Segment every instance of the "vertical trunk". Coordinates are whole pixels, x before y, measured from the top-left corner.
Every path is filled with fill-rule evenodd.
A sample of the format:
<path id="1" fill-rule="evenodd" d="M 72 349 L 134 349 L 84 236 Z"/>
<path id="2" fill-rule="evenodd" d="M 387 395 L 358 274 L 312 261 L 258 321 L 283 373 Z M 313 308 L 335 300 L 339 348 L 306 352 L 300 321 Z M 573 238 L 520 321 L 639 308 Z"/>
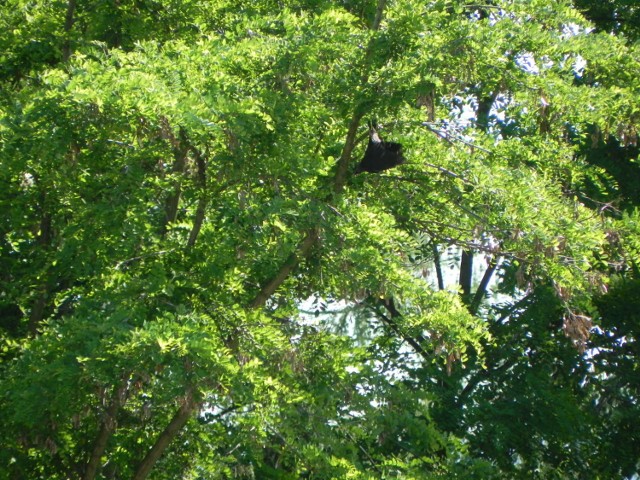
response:
<path id="1" fill-rule="evenodd" d="M 386 0 L 379 0 L 376 8 L 376 12 L 375 16 L 374 21 L 371 27 L 371 30 L 375 31 L 379 30 L 382 19 L 382 18 L 386 4 Z"/>
<path id="2" fill-rule="evenodd" d="M 65 33 L 65 40 L 63 46 L 63 61 L 64 63 L 68 62 L 72 52 L 70 34 L 72 29 L 75 22 L 74 16 L 76 8 L 76 0 L 68 0 L 67 9 L 65 19 L 64 29 Z"/>
<path id="3" fill-rule="evenodd" d="M 39 327 L 43 319 L 49 293 L 47 285 L 43 285 L 40 289 L 34 302 L 30 313 L 28 325 L 29 334 L 33 336 L 37 335 Z"/>
<path id="4" fill-rule="evenodd" d="M 165 218 L 161 230 L 161 234 L 165 235 L 170 224 L 176 221 L 181 192 L 181 179 L 177 178 L 174 182 L 173 187 L 173 191 L 167 199 L 165 205 Z M 177 153 L 172 172 L 179 175 L 183 173 L 186 162 L 186 151 L 182 151 Z"/>
<path id="5" fill-rule="evenodd" d="M 204 219 L 206 211 L 207 202 L 206 195 L 203 191 L 199 200 L 198 201 L 194 222 L 187 244 L 187 248 L 192 248 L 195 244 L 198 235 L 201 229 Z"/>
<path id="6" fill-rule="evenodd" d="M 476 314 L 485 295 L 487 290 L 488 285 L 499 263 L 499 260 L 495 259 L 489 262 L 489 264 L 477 289 L 472 301 L 469 306 L 469 310 L 472 314 Z"/>
<path id="7" fill-rule="evenodd" d="M 434 241 L 432 244 L 432 248 L 437 279 L 438 287 L 439 290 L 444 290 L 445 286 L 444 287 L 444 282 L 441 263 L 441 259 L 438 246 Z"/>
<path id="8" fill-rule="evenodd" d="M 174 177 L 173 186 L 173 191 L 165 201 L 165 217 L 161 226 L 160 232 L 163 237 L 166 233 L 170 224 L 176 221 L 181 192 L 182 176 L 185 170 L 187 156 L 189 151 L 185 136 L 185 132 L 181 130 L 180 134 L 180 138 L 176 138 L 173 134 L 167 120 L 163 118 L 163 136 L 169 140 L 173 147 L 174 155 L 174 161 L 171 172 Z"/>
<path id="9" fill-rule="evenodd" d="M 471 293 L 472 287 L 473 263 L 473 251 L 463 250 L 460 267 L 460 277 L 459 281 L 462 291 L 463 301 L 472 310 L 472 304 L 477 301 L 479 306 L 479 300 L 473 298 Z M 478 104 L 476 112 L 476 123 L 478 128 L 485 133 L 489 127 L 490 112 L 499 92 L 496 90 L 483 96 L 478 96 Z M 484 294 L 480 293 L 481 297 Z"/>
<path id="10" fill-rule="evenodd" d="M 355 145 L 357 130 L 364 113 L 358 105 L 350 122 L 344 147 L 338 163 L 336 174 L 334 181 L 334 193 L 339 194 L 343 191 L 348 171 L 348 167 L 353 149 Z M 372 24 L 370 30 L 375 31 L 379 30 L 387 0 L 378 0 L 375 16 Z M 374 53 L 373 47 L 373 43 L 370 43 L 365 54 L 365 69 L 362 74 L 361 81 L 363 85 L 367 83 L 369 79 L 368 65 Z"/>
<path id="11" fill-rule="evenodd" d="M 469 251 L 463 250 L 460 265 L 459 284 L 462 290 L 462 296 L 463 300 L 467 305 L 471 299 L 472 280 L 473 272 L 473 253 Z"/>
<path id="12" fill-rule="evenodd" d="M 478 97 L 478 106 L 476 112 L 476 124 L 479 129 L 484 132 L 488 131 L 490 115 L 490 111 L 497 97 L 499 92 L 496 90 L 483 97 Z"/>
<path id="13" fill-rule="evenodd" d="M 197 181 L 200 191 L 200 195 L 193 224 L 187 244 L 188 249 L 192 248 L 195 244 L 198 235 L 203 224 L 206 211 L 207 199 L 207 195 L 206 188 L 207 184 L 206 179 L 206 162 L 202 155 L 197 151 L 195 151 L 196 162 L 198 170 L 197 175 Z"/>

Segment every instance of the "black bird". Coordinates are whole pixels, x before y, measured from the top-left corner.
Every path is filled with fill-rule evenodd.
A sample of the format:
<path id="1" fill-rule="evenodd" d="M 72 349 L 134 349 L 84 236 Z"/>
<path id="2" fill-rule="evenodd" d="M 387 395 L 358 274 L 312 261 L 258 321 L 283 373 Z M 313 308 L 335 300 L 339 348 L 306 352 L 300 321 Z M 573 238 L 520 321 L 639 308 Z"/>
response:
<path id="1" fill-rule="evenodd" d="M 383 141 L 377 132 L 373 122 L 369 122 L 369 142 L 363 158 L 356 168 L 355 173 L 357 174 L 366 171 L 366 172 L 377 173 L 404 163 L 405 160 L 402 154 L 402 145 L 398 143 Z"/>

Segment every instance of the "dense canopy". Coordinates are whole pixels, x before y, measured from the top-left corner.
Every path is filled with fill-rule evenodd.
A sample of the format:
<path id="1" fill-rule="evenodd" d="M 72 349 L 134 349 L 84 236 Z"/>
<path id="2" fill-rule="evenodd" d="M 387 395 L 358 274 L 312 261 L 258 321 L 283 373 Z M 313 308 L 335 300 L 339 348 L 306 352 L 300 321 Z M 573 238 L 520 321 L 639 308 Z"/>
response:
<path id="1" fill-rule="evenodd" d="M 229 0 L 7 0 L 0 5 L 0 344 L 0 479 L 350 479 L 631 478 L 640 474 L 640 192 L 640 7 L 633 0 L 490 0 L 484 3 L 456 0 L 233 1 Z M 402 145 L 405 163 L 380 171 L 355 174 L 370 139 L 367 121 L 377 121 L 383 140 Z"/>

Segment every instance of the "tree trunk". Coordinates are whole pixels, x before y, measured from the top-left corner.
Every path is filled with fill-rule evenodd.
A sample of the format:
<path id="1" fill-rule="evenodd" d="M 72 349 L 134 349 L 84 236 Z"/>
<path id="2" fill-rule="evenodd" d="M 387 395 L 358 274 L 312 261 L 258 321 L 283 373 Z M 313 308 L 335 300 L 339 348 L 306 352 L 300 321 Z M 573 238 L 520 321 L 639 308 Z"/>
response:
<path id="1" fill-rule="evenodd" d="M 487 268 L 472 300 L 469 306 L 469 311 L 474 315 L 476 314 L 483 299 L 486 293 L 488 285 L 499 263 L 499 259 L 495 259 L 490 261 L 488 268 Z"/>
<path id="2" fill-rule="evenodd" d="M 168 230 L 168 226 L 176 220 L 181 193 L 182 175 L 185 171 L 186 161 L 189 150 L 185 133 L 182 129 L 178 139 L 173 133 L 167 119 L 163 117 L 161 135 L 170 142 L 173 148 L 174 156 L 174 162 L 171 171 L 173 175 L 177 177 L 173 183 L 173 191 L 168 197 L 165 202 L 165 217 L 161 226 L 160 232 L 163 237 Z"/>
<path id="3" fill-rule="evenodd" d="M 67 5 L 67 9 L 65 17 L 65 22 L 64 26 L 65 36 L 66 37 L 63 46 L 63 62 L 67 63 L 71 55 L 72 51 L 71 46 L 70 33 L 72 29 L 75 22 L 74 16 L 76 8 L 76 0 L 69 0 Z"/>
<path id="4" fill-rule="evenodd" d="M 444 282 L 442 270 L 441 259 L 439 251 L 438 246 L 434 241 L 432 244 L 432 248 L 434 259 L 434 264 L 436 272 L 438 287 L 439 290 L 444 290 L 445 286 L 444 287 Z"/>
<path id="5" fill-rule="evenodd" d="M 471 251 L 463 250 L 460 265 L 459 284 L 462 290 L 462 298 L 464 303 L 469 304 L 471 297 L 473 270 L 473 254 Z"/>
<path id="6" fill-rule="evenodd" d="M 195 244 L 198 235 L 203 224 L 206 211 L 207 201 L 207 195 L 206 188 L 207 184 L 206 177 L 206 164 L 205 160 L 198 150 L 191 149 L 195 151 L 196 162 L 198 170 L 197 177 L 197 182 L 200 189 L 200 196 L 199 198 L 194 221 L 187 244 L 188 249 L 192 248 Z"/>

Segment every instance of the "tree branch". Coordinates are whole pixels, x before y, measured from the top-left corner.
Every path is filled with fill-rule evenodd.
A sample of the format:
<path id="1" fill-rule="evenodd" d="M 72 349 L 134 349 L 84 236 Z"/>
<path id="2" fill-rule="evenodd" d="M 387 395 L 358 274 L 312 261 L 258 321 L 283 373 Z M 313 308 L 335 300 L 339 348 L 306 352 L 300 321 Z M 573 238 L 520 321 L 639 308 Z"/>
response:
<path id="1" fill-rule="evenodd" d="M 194 400 L 192 391 L 188 391 L 183 403 L 168 424 L 137 468 L 132 480 L 145 480 L 157 462 L 196 410 L 199 404 Z M 301 260 L 307 256 L 319 238 L 319 227 L 312 227 L 306 231 L 303 239 L 272 279 L 267 282 L 249 305 L 250 309 L 263 307 L 268 299 L 288 277 Z M 342 193 L 346 180 L 349 161 L 355 144 L 358 127 L 363 115 L 358 105 L 350 122 L 346 140 L 336 173 L 333 190 L 334 194 Z M 176 156 L 173 168 L 174 172 L 183 172 L 187 151 L 183 143 L 174 138 L 169 128 L 163 128 L 163 132 L 172 142 Z M 166 222 L 163 226 L 162 233 L 166 232 L 167 225 L 175 218 L 180 192 L 180 187 L 177 183 L 174 195 L 168 199 L 166 207 Z M 372 29 L 377 31 L 381 21 L 386 0 L 379 0 Z M 195 242 L 195 226 L 189 241 Z M 367 59 L 372 53 L 372 44 L 370 43 L 367 54 Z M 365 82 L 369 79 L 366 72 L 363 76 Z"/>
<path id="2" fill-rule="evenodd" d="M 379 0 L 377 6 L 374 21 L 371 27 L 371 30 L 375 31 L 379 30 L 379 29 L 384 11 L 386 4 L 386 0 Z"/>
<path id="3" fill-rule="evenodd" d="M 285 280 L 302 259 L 307 256 L 320 236 L 317 226 L 307 230 L 304 238 L 276 274 L 261 290 L 250 304 L 250 308 L 258 308 L 264 306 L 268 299 Z M 362 106 L 358 105 L 350 121 L 344 147 L 337 165 L 333 188 L 333 194 L 338 195 L 342 193 L 346 181 L 350 159 L 356 143 L 357 131 L 361 120 L 364 114 L 361 110 Z M 379 29 L 383 14 L 386 0 L 379 0 L 371 30 L 375 31 Z M 367 83 L 369 76 L 366 68 L 373 53 L 373 42 L 370 42 L 365 55 L 365 69 L 361 79 L 362 83 Z M 326 200 L 331 201 L 331 195 Z"/>
<path id="4" fill-rule="evenodd" d="M 434 262 L 439 290 L 444 290 L 445 286 L 444 285 L 443 273 L 442 272 L 441 257 L 439 251 L 438 246 L 436 242 L 431 242 L 434 259 Z"/>
<path id="5" fill-rule="evenodd" d="M 499 257 L 491 260 L 488 267 L 485 271 L 483 277 L 469 306 L 469 310 L 471 314 L 475 315 L 476 314 L 483 299 L 487 290 L 488 285 L 493 275 L 499 264 L 500 259 Z"/>
<path id="6" fill-rule="evenodd" d="M 306 232 L 305 238 L 301 241 L 296 250 L 288 258 L 277 273 L 261 290 L 250 304 L 250 308 L 258 308 L 263 307 L 268 299 L 287 278 L 293 269 L 298 265 L 300 261 L 308 255 L 318 238 L 318 227 L 313 227 Z"/>
<path id="7" fill-rule="evenodd" d="M 357 132 L 359 125 L 364 113 L 358 105 L 351 119 L 344 147 L 339 160 L 334 181 L 334 193 L 339 194 L 343 191 L 353 148 L 355 147 Z M 375 32 L 379 30 L 387 0 L 378 0 L 375 16 L 372 24 L 370 30 Z M 367 69 L 374 51 L 374 44 L 372 38 L 367 48 L 365 55 L 365 67 L 360 80 L 362 84 L 367 84 L 369 77 L 369 73 Z"/>
<path id="8" fill-rule="evenodd" d="M 457 146 L 455 142 L 458 142 L 483 152 L 489 154 L 493 155 L 493 152 L 490 150 L 473 143 L 459 136 L 454 136 L 447 132 L 444 132 L 431 126 L 428 121 L 421 124 L 430 131 L 446 141 L 453 146 Z"/>
<path id="9" fill-rule="evenodd" d="M 69 0 L 67 5 L 67 9 L 65 17 L 65 22 L 64 26 L 65 36 L 66 37 L 63 46 L 63 62 L 66 63 L 69 59 L 71 55 L 71 42 L 69 36 L 75 22 L 74 14 L 76 9 L 76 0 Z"/>
<path id="10" fill-rule="evenodd" d="M 179 177 L 173 181 L 173 191 L 166 200 L 165 205 L 165 217 L 160 230 L 162 237 L 167 233 L 168 226 L 176 220 L 181 193 L 181 176 L 184 172 L 186 164 L 186 160 L 189 149 L 186 143 L 186 135 L 183 129 L 180 130 L 180 138 L 176 138 L 172 131 L 167 118 L 162 118 L 161 121 L 162 136 L 169 141 L 173 148 L 174 156 L 174 161 L 171 172 Z"/>
<path id="11" fill-rule="evenodd" d="M 482 381 L 490 379 L 492 375 L 508 369 L 517 363 L 517 358 L 509 358 L 502 365 L 489 369 L 485 369 L 478 371 L 476 375 L 469 380 L 458 396 L 456 400 L 457 405 L 460 406 L 473 391 Z"/>
<path id="12" fill-rule="evenodd" d="M 95 442 L 94 447 L 85 468 L 82 480 L 93 480 L 97 474 L 101 459 L 107 447 L 108 441 L 116 427 L 116 415 L 123 402 L 124 393 L 123 389 L 126 387 L 118 387 L 114 393 L 114 397 L 104 415 L 102 422 L 101 427 Z"/>
<path id="13" fill-rule="evenodd" d="M 383 306 L 389 311 L 390 317 L 385 315 L 380 311 L 376 312 L 380 317 L 396 334 L 410 345 L 414 350 L 418 354 L 426 361 L 430 361 L 432 359 L 422 346 L 420 341 L 424 341 L 424 338 L 420 338 L 419 341 L 412 337 L 402 332 L 400 328 L 394 319 L 402 316 L 400 312 L 396 309 L 395 304 L 392 298 L 382 301 Z"/>
<path id="14" fill-rule="evenodd" d="M 194 148 L 190 148 L 194 152 L 197 168 L 197 181 L 200 191 L 200 195 L 193 224 L 187 244 L 188 249 L 192 248 L 195 244 L 198 235 L 201 229 L 205 217 L 207 201 L 206 188 L 207 184 L 206 173 L 206 162 L 200 151 Z"/>
<path id="15" fill-rule="evenodd" d="M 181 405 L 167 426 L 158 437 L 155 443 L 138 466 L 132 480 L 144 480 L 148 476 L 155 464 L 162 456 L 170 444 L 186 424 L 196 410 L 199 404 L 194 398 L 192 391 L 188 391 Z"/>
<path id="16" fill-rule="evenodd" d="M 358 127 L 363 116 L 363 112 L 356 111 L 353 116 L 350 122 L 344 147 L 337 165 L 336 173 L 334 181 L 334 193 L 338 194 L 342 193 L 345 184 L 352 152 L 355 146 Z"/>

